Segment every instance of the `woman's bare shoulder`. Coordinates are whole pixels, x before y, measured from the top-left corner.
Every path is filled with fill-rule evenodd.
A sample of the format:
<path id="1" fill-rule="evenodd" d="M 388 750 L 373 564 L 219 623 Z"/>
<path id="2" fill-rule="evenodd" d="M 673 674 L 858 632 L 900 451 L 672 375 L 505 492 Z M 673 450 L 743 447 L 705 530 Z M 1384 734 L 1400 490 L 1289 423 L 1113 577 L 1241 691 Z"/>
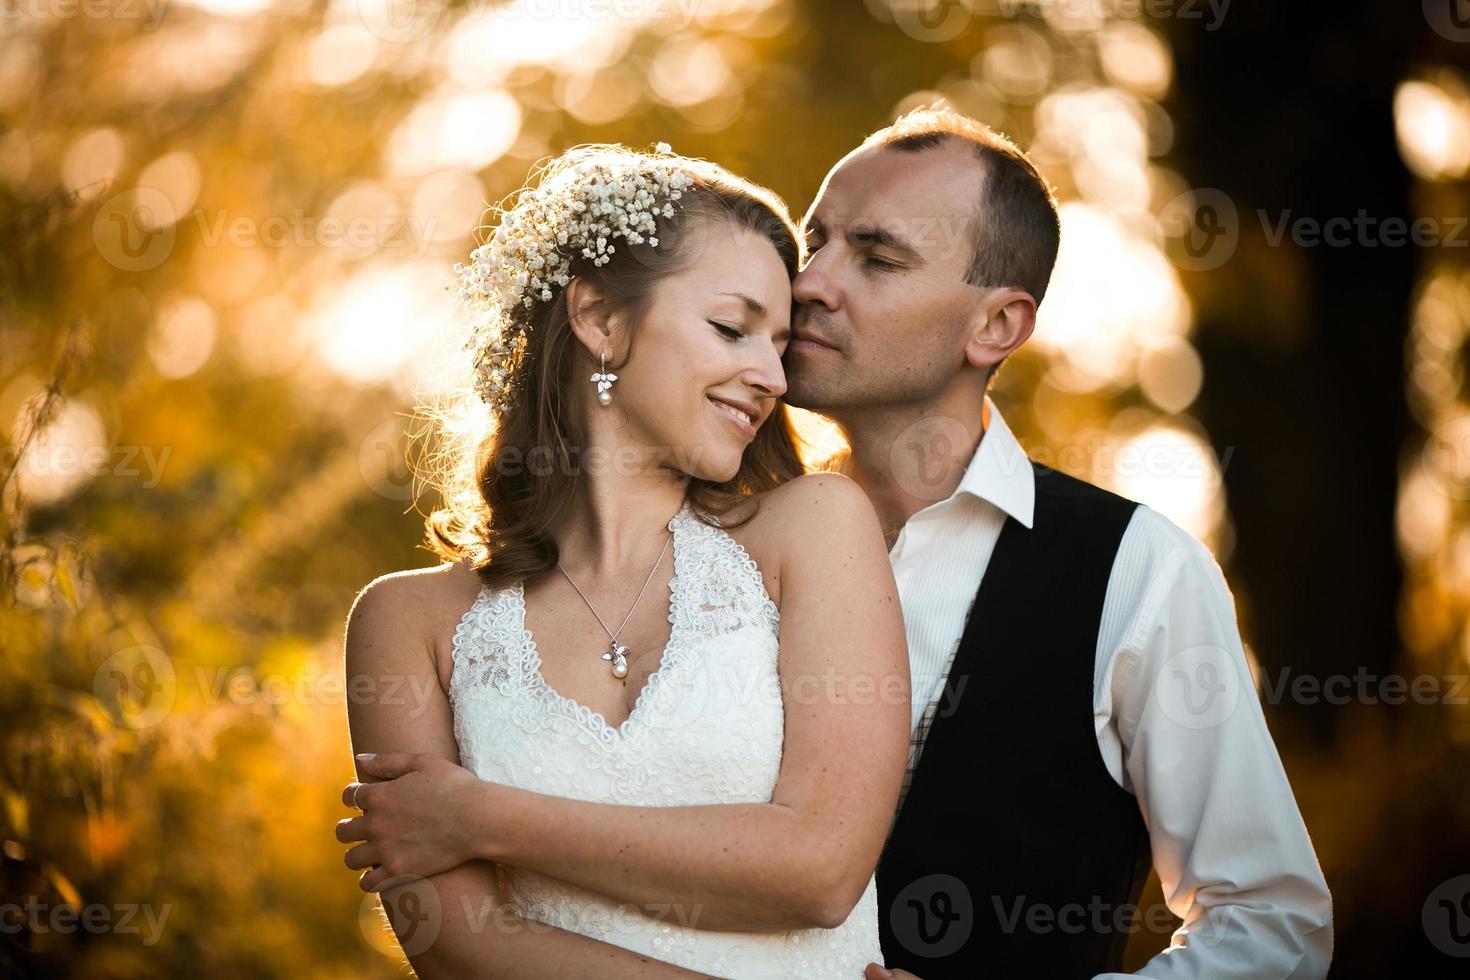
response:
<path id="1" fill-rule="evenodd" d="M 840 529 L 850 520 L 864 520 L 873 516 L 872 506 L 862 488 L 849 477 L 833 472 L 811 472 L 799 476 L 755 497 L 761 508 L 751 524 L 760 524 L 764 533 L 783 539 L 809 539 L 814 533 L 822 537 L 830 537 L 833 529 Z"/>
<path id="2" fill-rule="evenodd" d="M 402 658 L 420 656 L 426 651 L 431 655 L 437 674 L 446 679 L 451 662 L 450 645 L 455 626 L 473 603 L 481 587 L 479 576 L 466 561 L 388 573 L 374 579 L 359 591 L 349 612 L 347 626 L 347 654 L 349 658 L 370 648 L 379 648 L 384 656 L 402 663 Z"/>
<path id="3" fill-rule="evenodd" d="M 855 535 L 867 533 L 881 542 L 876 516 L 866 495 L 854 480 L 837 473 L 814 472 L 805 474 L 753 497 L 740 508 L 755 507 L 754 515 L 741 527 L 730 532 L 762 568 L 771 598 L 780 606 L 780 571 L 789 555 L 800 550 L 843 547 Z"/>
<path id="4" fill-rule="evenodd" d="M 429 567 L 403 570 L 379 575 L 360 590 L 353 604 L 353 611 L 366 605 L 379 614 L 392 616 L 402 621 L 431 612 L 437 607 L 457 604 L 464 599 L 473 599 L 480 587 L 479 577 L 466 560 Z"/>

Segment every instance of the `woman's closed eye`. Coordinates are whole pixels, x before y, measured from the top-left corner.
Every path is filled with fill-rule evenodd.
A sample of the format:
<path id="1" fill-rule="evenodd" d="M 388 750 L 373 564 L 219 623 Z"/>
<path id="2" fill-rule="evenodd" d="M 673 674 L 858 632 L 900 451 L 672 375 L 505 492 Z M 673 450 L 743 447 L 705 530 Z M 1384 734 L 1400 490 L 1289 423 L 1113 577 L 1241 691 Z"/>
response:
<path id="1" fill-rule="evenodd" d="M 735 328 L 717 321 L 709 320 L 710 325 L 714 327 L 724 336 L 729 340 L 733 342 L 743 339 L 744 335 L 741 331 Z"/>

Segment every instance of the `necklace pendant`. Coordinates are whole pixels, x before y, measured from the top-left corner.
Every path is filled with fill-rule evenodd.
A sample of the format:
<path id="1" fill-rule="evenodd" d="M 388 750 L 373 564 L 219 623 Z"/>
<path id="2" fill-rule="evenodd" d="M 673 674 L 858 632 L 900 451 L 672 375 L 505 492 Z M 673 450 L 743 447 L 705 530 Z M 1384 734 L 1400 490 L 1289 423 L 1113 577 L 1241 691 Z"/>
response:
<path id="1" fill-rule="evenodd" d="M 601 659 L 605 661 L 611 661 L 613 676 L 619 679 L 627 678 L 628 670 L 627 655 L 629 648 L 614 641 L 610 645 L 609 651 L 602 654 Z"/>

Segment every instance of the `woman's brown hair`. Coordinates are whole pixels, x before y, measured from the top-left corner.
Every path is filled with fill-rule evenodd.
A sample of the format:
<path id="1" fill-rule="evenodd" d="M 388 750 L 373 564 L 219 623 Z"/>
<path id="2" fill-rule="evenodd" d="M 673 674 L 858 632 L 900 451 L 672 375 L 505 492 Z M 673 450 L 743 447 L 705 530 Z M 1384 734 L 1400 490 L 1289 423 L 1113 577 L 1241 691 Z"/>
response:
<path id="1" fill-rule="evenodd" d="M 565 288 L 558 288 L 551 300 L 537 304 L 530 317 L 525 348 L 512 372 L 511 401 L 504 412 L 491 412 L 474 393 L 469 380 L 419 416 L 429 421 L 428 481 L 442 493 L 444 503 L 426 518 L 426 547 L 447 562 L 469 561 L 487 587 L 502 587 L 553 568 L 559 557 L 554 535 L 579 492 L 586 437 L 572 393 L 585 379 L 577 365 L 578 340 L 570 327 Z M 605 299 L 607 312 L 619 315 L 632 327 L 633 344 L 657 283 L 698 261 L 701 237 L 712 221 L 725 220 L 768 239 L 793 278 L 800 264 L 800 239 L 784 204 L 774 193 L 707 161 L 679 157 L 679 167 L 693 178 L 670 217 L 658 216 L 657 245 L 619 243 L 611 260 L 598 267 L 576 249 L 564 247 L 573 277 L 585 277 Z M 785 404 L 780 402 L 748 446 L 734 477 L 719 484 L 690 476 L 688 494 L 695 515 L 708 523 L 733 528 L 751 519 L 753 508 L 739 521 L 723 520 L 740 502 L 802 474 L 802 467 Z M 638 159 L 642 155 L 614 143 L 576 146 L 534 173 L 527 187 L 549 180 L 586 161 Z"/>

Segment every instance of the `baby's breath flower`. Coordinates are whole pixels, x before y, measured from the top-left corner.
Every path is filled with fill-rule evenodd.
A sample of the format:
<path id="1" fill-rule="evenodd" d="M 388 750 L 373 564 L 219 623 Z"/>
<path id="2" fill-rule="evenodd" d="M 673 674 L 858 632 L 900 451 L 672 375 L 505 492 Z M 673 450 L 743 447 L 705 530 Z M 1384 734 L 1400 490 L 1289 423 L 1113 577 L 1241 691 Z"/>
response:
<path id="1" fill-rule="evenodd" d="M 502 410 L 510 405 L 512 378 L 524 352 L 535 303 L 552 301 L 557 289 L 571 282 L 570 262 L 577 254 L 599 267 L 608 263 L 615 252 L 614 238 L 658 248 L 657 217 L 673 218 L 674 204 L 693 183 L 693 176 L 680 165 L 667 143 L 657 143 L 655 157 L 646 154 L 600 155 L 570 165 L 519 196 L 513 207 L 503 212 L 491 239 L 470 252 L 471 262 L 454 264 L 460 302 L 469 315 L 471 331 L 464 348 L 475 350 L 474 385 L 483 401 Z"/>

